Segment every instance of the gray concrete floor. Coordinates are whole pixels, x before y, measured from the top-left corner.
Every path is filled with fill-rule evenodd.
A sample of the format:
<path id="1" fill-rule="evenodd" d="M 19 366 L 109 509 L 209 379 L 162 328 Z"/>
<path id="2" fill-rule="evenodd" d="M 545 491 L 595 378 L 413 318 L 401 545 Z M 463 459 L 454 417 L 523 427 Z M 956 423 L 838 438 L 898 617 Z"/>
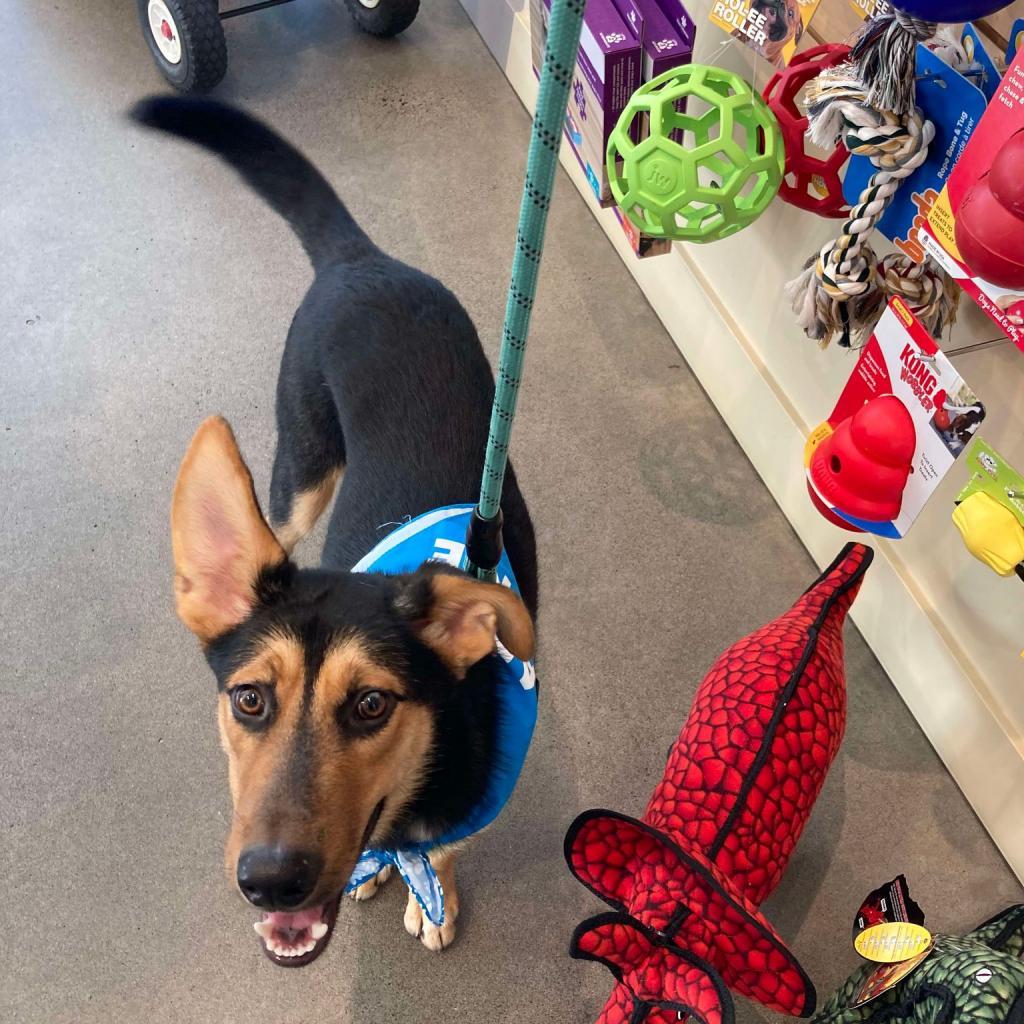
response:
<path id="1" fill-rule="evenodd" d="M 282 338 L 310 273 L 289 231 L 211 158 L 130 130 L 120 114 L 138 96 L 161 87 L 142 43 L 131 0 L 8 0 L 0 7 L 3 360 L 0 364 L 0 615 L 5 643 L 0 724 L 0 1020 L 15 1022 L 473 1022 L 590 1022 L 610 987 L 602 968 L 570 962 L 564 951 L 573 925 L 600 907 L 564 870 L 560 838 L 576 811 L 597 804 L 640 813 L 701 674 L 726 644 L 782 611 L 815 574 L 812 564 L 568 182 L 560 179 L 514 451 L 539 530 L 543 577 L 542 723 L 523 781 L 506 814 L 463 858 L 461 934 L 453 948 L 437 957 L 404 935 L 398 886 L 365 907 L 346 906 L 328 954 L 303 972 L 276 970 L 258 954 L 249 911 L 224 880 L 220 855 L 229 804 L 214 722 L 213 683 L 194 643 L 172 614 L 167 516 L 170 487 L 188 437 L 202 416 L 219 411 L 231 419 L 263 491 L 273 447 L 272 394 Z M 493 354 L 499 331 L 529 121 L 455 0 L 431 0 L 403 42 L 384 45 L 354 33 L 346 13 L 329 0 L 309 0 L 227 24 L 232 65 L 220 96 L 243 103 L 288 132 L 315 160 L 382 246 L 444 279 L 463 299 Z M 854 966 L 849 923 L 863 894 L 903 870 L 935 928 L 967 928 L 1022 892 L 862 641 L 849 630 L 850 724 L 847 740 L 788 873 L 768 909 L 825 993 Z M 770 1016 L 739 999 L 741 1023 Z"/>

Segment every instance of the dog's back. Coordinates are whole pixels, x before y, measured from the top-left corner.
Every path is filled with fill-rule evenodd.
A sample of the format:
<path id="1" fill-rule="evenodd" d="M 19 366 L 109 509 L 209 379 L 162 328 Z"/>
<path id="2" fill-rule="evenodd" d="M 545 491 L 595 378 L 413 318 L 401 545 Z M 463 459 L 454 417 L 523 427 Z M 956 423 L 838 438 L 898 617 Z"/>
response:
<path id="1" fill-rule="evenodd" d="M 143 101 L 132 111 L 136 121 L 199 144 L 220 156 L 291 225 L 313 264 L 316 277 L 292 322 L 282 359 L 277 398 L 279 439 L 271 492 L 271 518 L 280 534 L 297 540 L 323 509 L 342 469 L 345 477 L 332 513 L 323 555 L 324 565 L 348 569 L 397 522 L 435 507 L 474 501 L 478 491 L 493 391 L 493 376 L 470 318 L 455 297 L 436 280 L 382 253 L 362 231 L 326 180 L 305 157 L 266 126 L 235 109 L 215 102 L 162 97 Z M 503 495 L 505 539 L 527 606 L 535 613 L 537 600 L 535 543 L 528 513 L 510 467 Z"/>

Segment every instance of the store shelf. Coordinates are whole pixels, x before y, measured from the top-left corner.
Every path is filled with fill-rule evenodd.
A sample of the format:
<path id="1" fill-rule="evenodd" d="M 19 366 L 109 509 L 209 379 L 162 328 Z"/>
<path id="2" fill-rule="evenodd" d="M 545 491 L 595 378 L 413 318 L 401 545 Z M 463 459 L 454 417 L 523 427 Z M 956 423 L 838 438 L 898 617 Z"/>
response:
<path id="1" fill-rule="evenodd" d="M 819 565 L 827 564 L 848 535 L 830 526 L 811 507 L 802 477 L 802 451 L 808 431 L 827 415 L 853 364 L 850 355 L 838 350 L 821 351 L 798 332 L 782 293 L 783 282 L 829 237 L 834 225 L 776 202 L 755 225 L 729 240 L 703 247 L 676 246 L 671 254 L 646 260 L 633 257 L 612 211 L 600 209 L 570 149 L 563 143 L 561 163 L 792 525 Z M 904 540 L 894 543 L 872 539 L 878 556 L 853 613 L 854 621 L 1015 872 L 1024 881 L 1024 688 L 1020 650 L 1024 643 L 1024 592 L 1019 581 L 999 579 L 966 552 L 950 519 L 953 497 L 967 477 L 965 468 L 956 466 Z M 956 355 L 954 363 L 990 410 L 981 433 L 1014 464 L 1024 467 L 1024 355 L 1006 343 Z M 532 111 L 538 87 L 531 68 L 528 12 L 525 0 L 460 0 L 526 108 Z M 769 74 L 739 44 L 731 44 L 707 22 L 708 1 L 690 5 L 699 27 L 696 59 L 728 66 L 762 87 Z M 990 323 L 968 303 L 947 347 L 952 350 L 997 336 Z"/>

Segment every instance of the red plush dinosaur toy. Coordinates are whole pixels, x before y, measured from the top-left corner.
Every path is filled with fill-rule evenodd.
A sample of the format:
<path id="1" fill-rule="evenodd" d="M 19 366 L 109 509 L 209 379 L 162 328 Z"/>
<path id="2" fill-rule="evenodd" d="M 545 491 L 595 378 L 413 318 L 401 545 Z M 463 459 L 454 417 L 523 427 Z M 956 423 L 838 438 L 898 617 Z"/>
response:
<path id="1" fill-rule="evenodd" d="M 845 730 L 846 702 L 842 626 L 873 553 L 862 544 L 850 544 L 787 613 L 730 647 L 716 662 L 697 691 L 691 712 L 670 752 L 665 772 L 641 820 L 597 808 L 583 813 L 571 824 L 564 843 L 567 862 L 574 875 L 614 910 L 583 922 L 573 935 L 572 956 L 599 961 L 610 968 L 617 982 L 597 1024 L 664 1024 L 691 1017 L 699 1024 L 732 1024 L 731 988 L 777 1012 L 808 1017 L 815 1009 L 815 990 L 803 969 L 758 908 L 779 881 L 819 793 Z"/>

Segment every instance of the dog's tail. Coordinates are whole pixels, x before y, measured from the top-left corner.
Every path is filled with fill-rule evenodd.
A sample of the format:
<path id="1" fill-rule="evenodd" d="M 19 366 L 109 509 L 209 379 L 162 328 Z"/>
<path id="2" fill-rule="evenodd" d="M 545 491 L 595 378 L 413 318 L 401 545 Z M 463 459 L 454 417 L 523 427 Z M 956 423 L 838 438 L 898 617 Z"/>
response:
<path id="1" fill-rule="evenodd" d="M 129 113 L 137 123 L 193 142 L 217 154 L 291 225 L 316 269 L 328 263 L 355 259 L 375 249 L 321 173 L 296 149 L 263 123 L 235 108 L 215 101 L 166 96 L 154 96 L 138 102 Z"/>

